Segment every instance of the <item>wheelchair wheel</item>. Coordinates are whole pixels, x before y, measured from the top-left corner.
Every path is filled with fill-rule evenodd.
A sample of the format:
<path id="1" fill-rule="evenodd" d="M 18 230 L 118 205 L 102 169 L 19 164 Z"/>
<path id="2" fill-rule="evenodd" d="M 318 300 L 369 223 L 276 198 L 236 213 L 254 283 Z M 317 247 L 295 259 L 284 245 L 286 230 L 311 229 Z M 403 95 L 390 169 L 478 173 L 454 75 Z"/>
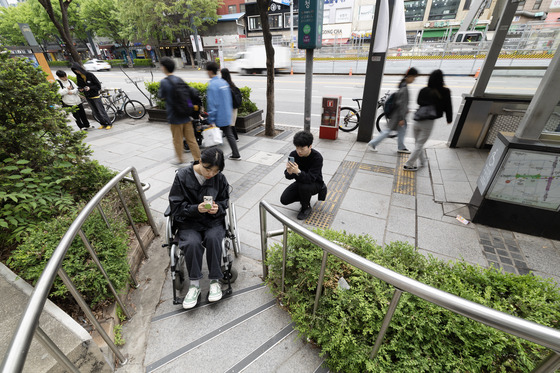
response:
<path id="1" fill-rule="evenodd" d="M 237 223 L 235 205 L 236 204 L 230 203 L 230 207 L 228 210 L 229 220 L 231 232 L 233 236 L 233 245 L 235 257 L 238 257 L 241 247 L 241 243 L 239 235 L 239 232 L 237 228 Z"/>
<path id="2" fill-rule="evenodd" d="M 238 276 L 238 273 L 236 269 L 232 268 L 231 269 L 230 271 L 226 271 L 226 270 L 225 266 L 222 266 L 222 271 L 224 275 L 224 277 L 219 281 L 223 284 L 227 284 L 228 282 L 228 278 L 229 276 L 230 283 L 234 283 L 236 280 Z"/>
<path id="3" fill-rule="evenodd" d="M 173 286 L 175 290 L 180 291 L 182 290 L 186 281 L 185 280 L 184 262 L 184 258 L 181 256 L 177 262 L 176 266 L 177 268 L 175 272 L 175 277 L 173 280 Z"/>

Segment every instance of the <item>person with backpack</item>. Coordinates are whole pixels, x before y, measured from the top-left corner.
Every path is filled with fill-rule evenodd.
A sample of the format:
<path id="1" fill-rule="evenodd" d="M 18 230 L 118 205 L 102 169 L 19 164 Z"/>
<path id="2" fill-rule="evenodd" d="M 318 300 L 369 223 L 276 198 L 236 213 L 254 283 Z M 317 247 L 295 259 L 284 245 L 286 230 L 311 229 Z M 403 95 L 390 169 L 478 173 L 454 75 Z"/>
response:
<path id="1" fill-rule="evenodd" d="M 195 161 L 200 160 L 200 150 L 196 140 L 191 118 L 194 108 L 191 92 L 191 88 L 180 78 L 174 75 L 175 63 L 170 57 L 163 57 L 160 62 L 162 71 L 166 76 L 160 83 L 158 94 L 159 98 L 165 101 L 166 105 L 167 119 L 170 125 L 177 160 L 176 164 L 180 164 L 184 163 L 183 139 L 185 139 Z"/>
<path id="2" fill-rule="evenodd" d="M 388 99 L 384 108 L 386 116 L 388 120 L 388 127 L 384 130 L 373 140 L 368 143 L 370 150 L 377 152 L 377 145 L 390 135 L 391 131 L 397 131 L 397 137 L 398 153 L 410 153 L 404 143 L 404 139 L 406 132 L 407 124 L 406 119 L 408 112 L 409 97 L 407 85 L 413 83 L 418 75 L 418 71 L 414 68 L 410 68 L 404 76 L 398 86 L 399 90 L 391 95 Z"/>
<path id="3" fill-rule="evenodd" d="M 424 153 L 424 147 L 432 131 L 435 119 L 442 117 L 445 111 L 447 123 L 451 125 L 453 114 L 451 96 L 450 90 L 444 86 L 443 72 L 439 69 L 432 72 L 429 77 L 427 86 L 419 91 L 417 102 L 419 107 L 414 116 L 414 126 L 415 148 L 407 161 L 403 166 L 404 170 L 413 171 L 417 171 L 416 160 L 420 158 L 420 167 L 426 166 L 426 157 Z"/>
<path id="4" fill-rule="evenodd" d="M 231 160 L 241 160 L 241 158 L 233 132 L 231 125 L 231 120 L 233 108 L 231 90 L 227 82 L 223 79 L 217 76 L 218 66 L 215 62 L 211 62 L 206 65 L 207 72 L 210 79 L 207 90 L 207 100 L 208 124 L 218 126 L 225 135 L 231 148 L 232 154 L 227 158 Z"/>
<path id="5" fill-rule="evenodd" d="M 241 106 L 242 102 L 242 96 L 240 91 L 238 87 L 233 83 L 230 72 L 227 68 L 221 69 L 221 74 L 222 78 L 229 84 L 232 96 L 232 104 L 233 108 L 232 115 L 231 126 L 234 136 L 237 142 L 239 140 L 235 126 L 239 107 Z"/>
<path id="6" fill-rule="evenodd" d="M 74 116 L 76 123 L 80 130 L 86 130 L 92 128 L 87 118 L 79 93 L 78 88 L 72 81 L 68 79 L 67 74 L 61 70 L 57 70 L 56 74 L 58 78 L 57 81 L 60 86 L 58 92 L 62 99 L 62 107 L 74 107 L 77 109 L 71 113 Z"/>

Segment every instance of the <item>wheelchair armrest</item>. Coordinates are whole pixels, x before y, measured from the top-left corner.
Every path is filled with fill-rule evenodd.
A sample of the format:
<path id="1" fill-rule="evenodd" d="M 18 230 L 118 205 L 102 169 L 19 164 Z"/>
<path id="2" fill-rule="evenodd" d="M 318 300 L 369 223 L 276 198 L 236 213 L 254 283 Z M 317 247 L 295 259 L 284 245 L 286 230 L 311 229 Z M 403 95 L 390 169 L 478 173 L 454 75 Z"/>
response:
<path id="1" fill-rule="evenodd" d="M 171 211 L 170 206 L 168 206 L 164 213 L 165 218 L 166 217 L 171 215 Z"/>

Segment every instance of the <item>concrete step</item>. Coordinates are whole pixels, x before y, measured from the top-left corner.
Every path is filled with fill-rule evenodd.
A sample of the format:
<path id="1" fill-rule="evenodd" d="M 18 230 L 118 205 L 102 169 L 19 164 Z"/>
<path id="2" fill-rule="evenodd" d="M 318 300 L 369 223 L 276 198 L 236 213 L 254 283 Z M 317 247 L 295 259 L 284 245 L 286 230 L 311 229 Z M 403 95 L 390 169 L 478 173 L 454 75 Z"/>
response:
<path id="1" fill-rule="evenodd" d="M 78 368 L 82 372 L 89 372 L 104 373 L 113 371 L 113 366 L 106 361 L 100 349 L 93 341 L 89 333 L 79 324 L 48 299 L 40 318 L 39 325 L 58 347 Z M 3 300 L 0 304 L 0 356 L 4 356 L 30 296 L 34 288 L 20 278 L 2 263 L 0 263 L 0 294 Z M 34 338 L 29 351 L 23 371 L 32 373 L 53 372 L 64 372 L 57 362 L 38 341 Z"/>

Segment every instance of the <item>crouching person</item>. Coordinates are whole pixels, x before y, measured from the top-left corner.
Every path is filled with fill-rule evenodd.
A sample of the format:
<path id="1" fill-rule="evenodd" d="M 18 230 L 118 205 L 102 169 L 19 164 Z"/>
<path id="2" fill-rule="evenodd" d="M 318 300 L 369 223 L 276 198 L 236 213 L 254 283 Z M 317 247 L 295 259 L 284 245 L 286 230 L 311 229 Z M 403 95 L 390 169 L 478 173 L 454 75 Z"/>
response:
<path id="1" fill-rule="evenodd" d="M 301 209 L 296 218 L 303 221 L 311 214 L 312 210 L 310 203 L 311 197 L 316 194 L 319 194 L 318 199 L 323 201 L 326 197 L 327 189 L 322 176 L 323 159 L 322 155 L 316 150 L 312 148 L 313 136 L 310 132 L 300 131 L 294 135 L 293 142 L 297 150 L 291 152 L 284 172 L 286 179 L 295 180 L 295 182 L 288 186 L 281 196 L 281 204 L 286 205 L 299 201 L 301 204 Z"/>
<path id="2" fill-rule="evenodd" d="M 183 308 L 188 309 L 195 307 L 200 296 L 200 280 L 203 276 L 202 271 L 202 262 L 205 249 L 210 282 L 208 301 L 213 302 L 222 299 L 222 292 L 219 280 L 223 278 L 221 267 L 221 261 L 222 241 L 225 236 L 225 216 L 229 198 L 229 186 L 225 176 L 221 172 L 224 168 L 224 156 L 221 150 L 215 147 L 203 150 L 200 160 L 180 169 L 177 173 L 169 194 L 170 209 L 174 219 L 179 225 L 179 247 L 183 251 L 190 281 L 190 286 L 183 303 Z"/>

